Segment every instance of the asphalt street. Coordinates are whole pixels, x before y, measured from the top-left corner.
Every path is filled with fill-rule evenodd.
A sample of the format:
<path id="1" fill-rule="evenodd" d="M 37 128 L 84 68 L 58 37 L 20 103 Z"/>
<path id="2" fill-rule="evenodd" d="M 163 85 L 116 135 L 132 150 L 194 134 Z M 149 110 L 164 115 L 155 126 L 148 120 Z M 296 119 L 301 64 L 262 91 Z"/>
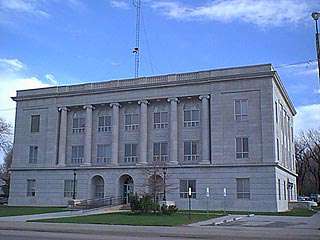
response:
<path id="1" fill-rule="evenodd" d="M 243 217 L 239 220 L 217 226 L 208 224 L 204 225 L 192 226 L 167 227 L 145 226 L 106 225 L 92 224 L 70 224 L 48 223 L 21 222 L 5 221 L 0 222 L 0 240 L 81 240 L 85 239 L 92 240 L 108 239 L 113 240 L 126 239 L 131 240 L 144 239 L 167 240 L 174 239 L 210 239 L 214 240 L 219 239 L 232 239 L 249 240 L 253 239 L 274 240 L 282 239 L 295 240 L 320 240 L 320 212 L 311 217 L 287 217 L 265 216 Z"/>

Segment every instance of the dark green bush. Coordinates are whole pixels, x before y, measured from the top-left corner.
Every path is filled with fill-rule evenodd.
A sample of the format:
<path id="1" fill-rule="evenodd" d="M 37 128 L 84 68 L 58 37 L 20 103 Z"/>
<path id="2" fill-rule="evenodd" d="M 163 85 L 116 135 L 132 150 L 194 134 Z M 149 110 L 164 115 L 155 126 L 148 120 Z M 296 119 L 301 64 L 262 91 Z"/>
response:
<path id="1" fill-rule="evenodd" d="M 157 212 L 159 211 L 160 207 L 158 203 L 154 203 L 151 197 L 147 195 L 140 197 L 136 194 L 130 198 L 130 207 L 133 212 L 140 212 L 144 213 Z"/>

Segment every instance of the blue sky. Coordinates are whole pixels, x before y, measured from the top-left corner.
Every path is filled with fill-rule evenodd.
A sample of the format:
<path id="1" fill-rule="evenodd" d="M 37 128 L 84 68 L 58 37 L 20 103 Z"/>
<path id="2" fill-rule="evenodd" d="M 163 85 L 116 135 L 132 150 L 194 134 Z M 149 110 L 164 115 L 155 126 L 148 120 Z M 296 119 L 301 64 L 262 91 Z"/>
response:
<path id="1" fill-rule="evenodd" d="M 305 63 L 316 59 L 314 33 L 314 22 L 310 16 L 312 11 L 320 11 L 320 2 L 316 0 L 236 0 L 214 1 L 168 0 L 162 1 L 142 0 L 141 47 L 141 76 L 179 72 L 184 72 L 252 64 L 271 63 L 276 67 L 298 111 L 296 129 L 320 126 L 319 82 L 317 78 L 317 66 L 315 62 Z M 69 84 L 132 77 L 134 73 L 134 57 L 131 52 L 135 42 L 135 12 L 131 0 L 0 0 L 0 116 L 12 122 L 14 118 L 14 105 L 8 97 L 15 94 L 15 89 L 39 87 L 58 84 Z M 288 66 L 293 63 L 301 63 Z"/>

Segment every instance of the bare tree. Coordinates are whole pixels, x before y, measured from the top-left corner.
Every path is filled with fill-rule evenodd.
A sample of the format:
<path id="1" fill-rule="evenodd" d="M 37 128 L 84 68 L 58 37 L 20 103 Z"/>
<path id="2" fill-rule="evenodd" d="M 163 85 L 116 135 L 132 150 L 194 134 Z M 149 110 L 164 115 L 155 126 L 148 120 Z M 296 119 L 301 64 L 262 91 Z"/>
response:
<path id="1" fill-rule="evenodd" d="M 4 182 L 4 184 L 2 186 L 2 190 L 4 194 L 5 198 L 9 196 L 10 182 L 10 170 L 12 162 L 13 155 L 12 146 L 9 151 L 6 154 L 4 158 L 4 162 L 0 167 L 0 177 Z"/>
<path id="2" fill-rule="evenodd" d="M 295 151 L 297 163 L 298 183 L 299 194 L 307 194 L 315 191 L 320 193 L 320 130 L 316 130 L 312 129 L 304 132 L 301 132 L 297 139 L 295 143 Z"/>
<path id="3" fill-rule="evenodd" d="M 168 179 L 170 179 L 170 171 L 167 167 L 167 163 L 168 162 L 159 160 L 157 161 L 152 161 L 149 166 L 143 169 L 144 180 L 142 185 L 141 187 L 145 190 L 145 194 L 147 194 L 151 196 L 154 202 L 158 202 L 158 201 L 166 199 L 166 194 L 172 191 L 176 188 L 173 184 L 169 183 Z"/>
<path id="4" fill-rule="evenodd" d="M 10 124 L 4 120 L 5 119 L 0 118 L 0 151 L 5 152 L 5 153 L 9 151 L 12 144 L 11 139 L 12 132 L 12 128 L 11 124 Z"/>

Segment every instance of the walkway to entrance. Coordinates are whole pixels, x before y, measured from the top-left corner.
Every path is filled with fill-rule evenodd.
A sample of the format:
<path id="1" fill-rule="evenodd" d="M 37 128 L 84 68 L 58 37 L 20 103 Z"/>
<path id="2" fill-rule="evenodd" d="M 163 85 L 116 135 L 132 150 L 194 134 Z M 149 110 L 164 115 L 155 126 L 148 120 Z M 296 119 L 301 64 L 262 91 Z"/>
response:
<path id="1" fill-rule="evenodd" d="M 119 184 L 120 188 L 119 191 L 119 195 L 123 197 L 124 201 L 124 204 L 127 204 L 129 201 L 129 195 L 133 194 L 134 192 L 134 183 L 133 179 L 130 175 L 126 174 L 123 174 L 119 179 Z"/>

